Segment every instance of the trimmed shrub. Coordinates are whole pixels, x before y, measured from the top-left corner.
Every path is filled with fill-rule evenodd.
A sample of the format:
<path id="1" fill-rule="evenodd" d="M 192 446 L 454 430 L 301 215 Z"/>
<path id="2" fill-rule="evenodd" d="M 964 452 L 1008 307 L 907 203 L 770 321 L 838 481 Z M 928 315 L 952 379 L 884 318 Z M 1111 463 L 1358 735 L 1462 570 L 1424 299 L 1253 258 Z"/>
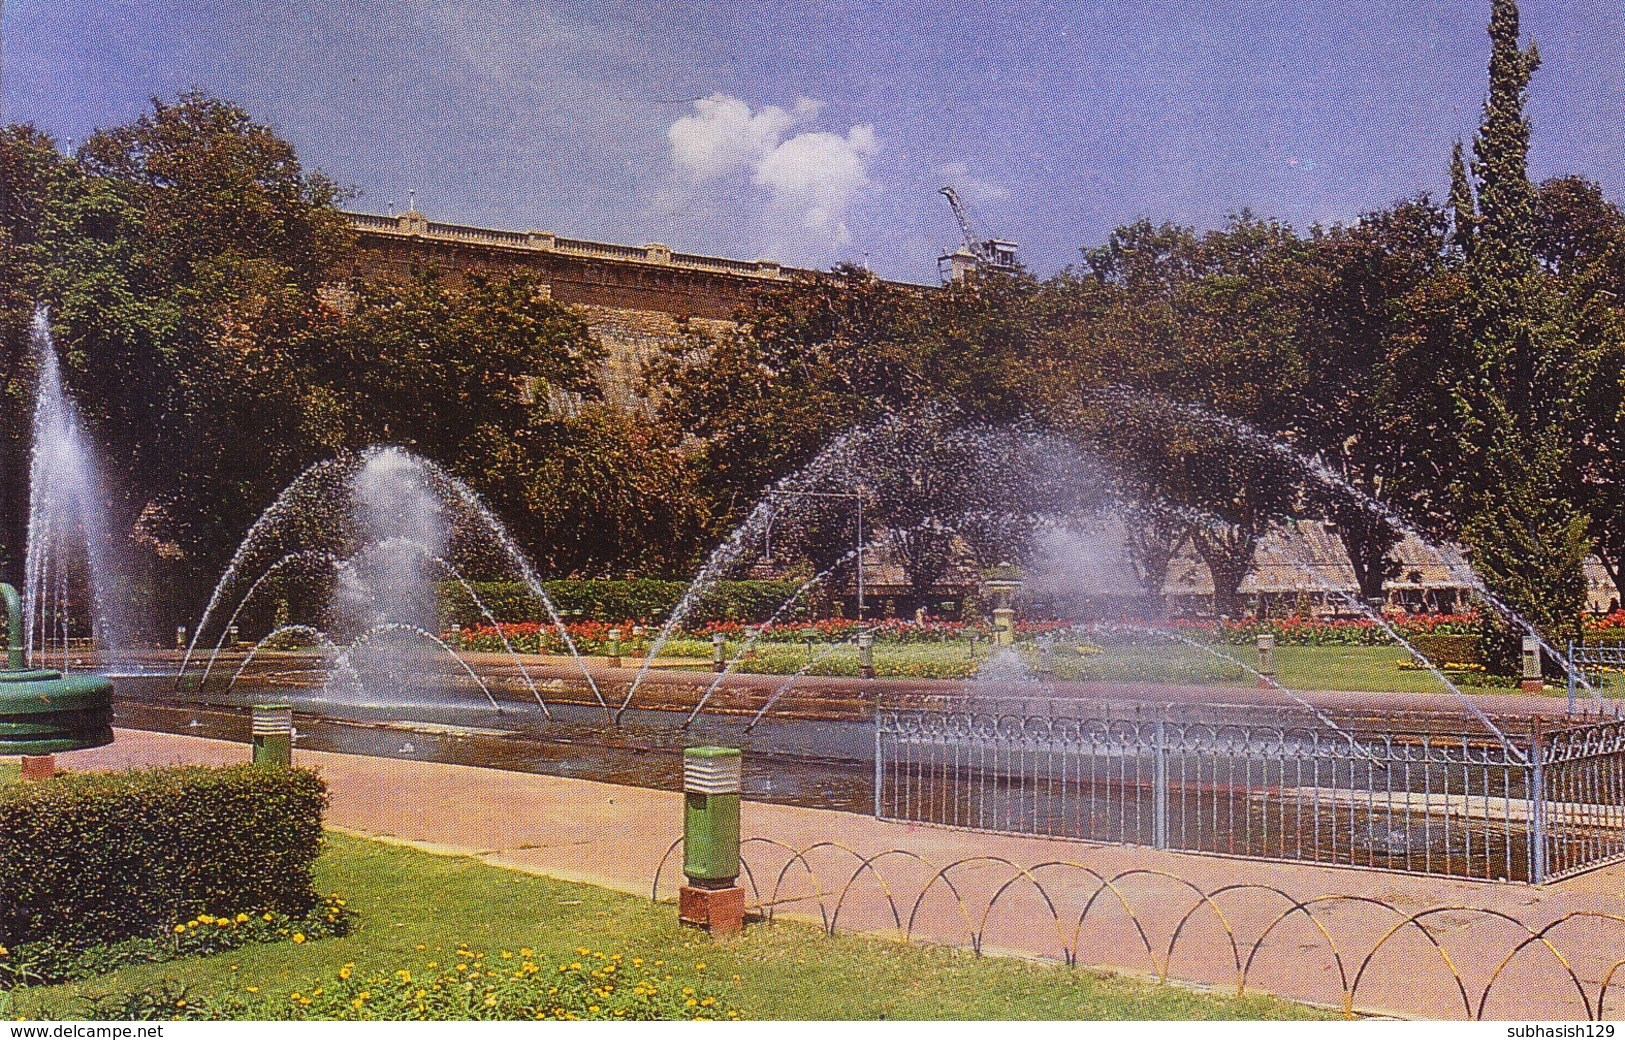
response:
<path id="1" fill-rule="evenodd" d="M 1408 636 L 1408 640 L 1414 649 L 1437 667 L 1452 665 L 1483 666 L 1485 662 L 1481 647 L 1481 638 L 1476 635 L 1428 633 Z"/>
<path id="2" fill-rule="evenodd" d="M 39 783 L 0 787 L 0 946 L 49 941 L 63 947 L 88 947 L 131 938 L 163 936 L 176 925 L 200 914 L 275 913 L 303 919 L 318 903 L 310 869 L 322 845 L 322 817 L 328 799 L 324 782 L 309 770 L 276 770 L 245 765 L 220 768 L 194 766 L 66 776 Z"/>
<path id="3" fill-rule="evenodd" d="M 658 624 L 666 619 L 689 587 L 688 582 L 653 579 L 560 579 L 543 582 L 544 588 L 562 617 L 569 621 L 588 619 L 614 623 L 632 621 L 643 624 Z M 768 619 L 801 588 L 799 579 L 722 581 L 715 584 L 690 614 L 689 624 L 697 625 L 715 621 L 759 623 Z M 472 582 L 468 585 L 497 622 L 504 624 L 547 620 L 544 609 L 524 584 L 516 582 Z M 460 583 L 448 582 L 439 587 L 447 621 L 464 626 L 482 626 L 491 623 Z"/>

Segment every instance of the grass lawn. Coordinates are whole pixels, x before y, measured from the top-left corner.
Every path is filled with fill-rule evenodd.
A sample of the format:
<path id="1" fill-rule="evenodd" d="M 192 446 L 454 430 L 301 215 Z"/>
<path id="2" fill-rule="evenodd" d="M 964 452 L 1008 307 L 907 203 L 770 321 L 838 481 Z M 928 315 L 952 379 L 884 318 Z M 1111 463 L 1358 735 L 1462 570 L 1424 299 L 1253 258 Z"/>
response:
<path id="1" fill-rule="evenodd" d="M 497 958 L 501 951 L 532 947 L 540 965 L 579 959 L 578 948 L 663 961 L 678 979 L 699 980 L 747 1017 L 794 1019 L 1233 1019 L 1333 1017 L 1317 1009 L 1261 997 L 1236 1000 L 1089 971 L 997 958 L 978 958 L 966 952 L 847 937 L 829 938 L 813 927 L 785 923 L 752 926 L 741 939 L 715 942 L 676 923 L 674 907 L 585 885 L 562 882 L 332 834 L 316 871 L 321 891 L 339 891 L 360 914 L 358 929 L 347 938 L 246 948 L 213 957 L 128 968 L 71 984 L 14 991 L 13 1015 L 83 1016 L 84 996 L 120 992 L 172 978 L 200 994 L 254 985 L 277 1006 L 291 993 L 351 962 L 358 972 L 422 971 L 429 961 L 448 962 L 460 942 Z"/>
<path id="2" fill-rule="evenodd" d="M 1255 648 L 1219 643 L 1207 651 L 1175 642 L 1141 641 L 1131 645 L 1108 645 L 1086 655 L 1070 645 L 1058 645 L 1047 659 L 1057 680 L 1144 682 L 1203 685 L 1251 685 L 1256 679 L 1238 664 L 1257 665 Z M 1397 645 L 1320 647 L 1281 645 L 1276 648 L 1277 679 L 1290 689 L 1436 693 L 1448 692 L 1443 683 L 1429 670 L 1402 667 L 1410 655 Z M 977 649 L 974 665 L 968 647 L 963 641 L 945 644 L 877 644 L 874 649 L 874 665 L 880 678 L 967 678 L 986 665 L 990 655 L 985 643 Z M 799 644 L 760 643 L 736 668 L 745 673 L 792 675 L 806 667 L 811 675 L 856 676 L 860 670 L 856 647 L 815 645 L 812 656 Z M 1510 692 L 1507 687 L 1483 687 L 1475 673 L 1455 673 L 1451 679 L 1464 691 L 1479 693 Z M 1039 655 L 1032 643 L 1018 645 L 1017 652 L 1029 667 L 1039 663 Z M 727 653 L 736 655 L 742 647 L 730 643 Z"/>
<path id="3" fill-rule="evenodd" d="M 0 785 L 18 781 L 20 774 L 21 765 L 20 760 L 12 759 L 0 760 Z"/>
<path id="4" fill-rule="evenodd" d="M 1277 680 L 1290 689 L 1439 693 L 1449 692 L 1431 670 L 1400 667 L 1410 659 L 1408 653 L 1398 646 L 1330 646 L 1326 647 L 1278 646 L 1275 651 Z M 1451 675 L 1453 682 L 1466 693 L 1515 693 L 1515 688 L 1475 686 L 1475 673 Z M 1256 652 L 1245 646 L 1231 649 L 1240 660 L 1256 663 Z"/>

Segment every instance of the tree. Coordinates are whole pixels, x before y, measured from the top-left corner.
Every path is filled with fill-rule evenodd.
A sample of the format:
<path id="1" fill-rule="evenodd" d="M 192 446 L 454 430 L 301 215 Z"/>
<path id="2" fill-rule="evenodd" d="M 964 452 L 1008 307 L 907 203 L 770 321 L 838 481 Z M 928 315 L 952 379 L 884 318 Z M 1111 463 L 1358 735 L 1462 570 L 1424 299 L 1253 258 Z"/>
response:
<path id="1" fill-rule="evenodd" d="M 657 401 L 661 420 L 699 441 L 698 457 L 713 504 L 712 515 L 720 530 L 731 527 L 773 481 L 806 465 L 840 432 L 890 412 L 917 406 L 931 397 L 915 334 L 924 302 L 916 290 L 877 279 L 867 271 L 848 266 L 806 282 L 768 288 L 740 315 L 736 330 L 716 338 L 696 332 L 652 360 L 645 370 L 644 389 Z"/>
<path id="2" fill-rule="evenodd" d="M 1305 358 L 1306 381 L 1289 421 L 1301 446 L 1316 457 L 1349 490 L 1327 483 L 1316 497 L 1336 528 L 1355 572 L 1363 599 L 1381 598 L 1384 581 L 1397 573 L 1389 554 L 1402 538 L 1393 518 L 1402 517 L 1428 531 L 1443 505 L 1436 494 L 1453 452 L 1452 341 L 1455 300 L 1449 290 L 1451 265 L 1446 249 L 1451 221 L 1424 195 L 1363 216 L 1351 226 L 1315 230 L 1289 279 L 1304 314 L 1295 335 Z"/>
<path id="3" fill-rule="evenodd" d="M 1594 540 L 1593 549 L 1615 586 L 1617 600 L 1625 603 L 1625 215 L 1602 195 L 1600 187 L 1580 177 L 1553 178 L 1540 186 L 1536 201 L 1534 245 L 1537 259 L 1549 277 L 1559 281 L 1573 318 L 1572 332 L 1584 352 L 1598 357 L 1596 375 L 1587 381 L 1579 406 L 1582 427 L 1572 448 L 1577 457 L 1575 472 L 1578 483 L 1569 490 L 1570 499 L 1585 508 Z"/>
<path id="4" fill-rule="evenodd" d="M 1574 449 L 1583 423 L 1583 401 L 1601 358 L 1574 336 L 1576 304 L 1541 268 L 1535 254 L 1536 193 L 1526 174 L 1530 129 L 1524 110 L 1528 83 L 1539 62 L 1535 48 L 1521 49 L 1516 0 L 1494 0 L 1489 27 L 1491 40 L 1490 87 L 1474 149 L 1476 205 L 1465 273 L 1470 296 L 1464 323 L 1466 367 L 1455 389 L 1462 462 L 1450 489 L 1475 568 L 1491 591 L 1529 621 L 1551 633 L 1575 632 L 1586 589 L 1581 565 L 1589 547 L 1586 517 L 1570 498 L 1579 459 Z"/>

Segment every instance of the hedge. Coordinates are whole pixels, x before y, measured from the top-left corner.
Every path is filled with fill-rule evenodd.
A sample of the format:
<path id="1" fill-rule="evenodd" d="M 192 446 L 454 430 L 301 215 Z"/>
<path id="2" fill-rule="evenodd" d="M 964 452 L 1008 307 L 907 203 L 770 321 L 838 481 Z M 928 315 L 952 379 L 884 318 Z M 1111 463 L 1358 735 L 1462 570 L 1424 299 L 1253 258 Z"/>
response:
<path id="1" fill-rule="evenodd" d="M 690 587 L 688 582 L 653 579 L 561 579 L 542 582 L 555 607 L 566 620 L 591 619 L 618 623 L 628 621 L 654 625 L 663 622 Z M 718 581 L 697 604 L 689 616 L 689 623 L 696 626 L 715 621 L 758 623 L 766 620 L 797 592 L 803 582 L 793 579 Z M 497 622 L 504 624 L 546 620 L 544 609 L 524 584 L 517 582 L 471 582 L 469 586 Z M 439 587 L 446 621 L 467 627 L 490 624 L 460 583 L 450 582 Z"/>
<path id="2" fill-rule="evenodd" d="M 309 770 L 275 770 L 243 765 L 219 768 L 196 766 L 62 776 L 45 782 L 0 786 L 0 946 L 48 941 L 76 948 L 163 934 L 176 923 L 203 913 L 273 912 L 304 918 L 318 902 L 310 869 L 322 845 L 322 818 L 327 802 L 326 784 Z"/>
<path id="3" fill-rule="evenodd" d="M 1431 633 L 1410 635 L 1407 640 L 1413 648 L 1435 666 L 1458 665 L 1483 666 L 1485 662 L 1480 636 L 1471 635 Z"/>

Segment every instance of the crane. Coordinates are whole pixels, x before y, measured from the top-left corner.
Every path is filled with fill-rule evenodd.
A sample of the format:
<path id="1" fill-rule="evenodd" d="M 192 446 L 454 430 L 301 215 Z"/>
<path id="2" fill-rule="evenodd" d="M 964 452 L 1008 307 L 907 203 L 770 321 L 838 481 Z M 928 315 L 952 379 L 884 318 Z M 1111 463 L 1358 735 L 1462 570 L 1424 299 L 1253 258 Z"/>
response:
<path id="1" fill-rule="evenodd" d="M 951 185 L 940 188 L 940 194 L 946 197 L 961 231 L 963 244 L 957 249 L 939 257 L 939 272 L 944 282 L 961 280 L 968 273 L 982 269 L 1012 271 L 1018 268 L 1016 243 L 982 235 L 970 218 L 956 190 Z"/>

